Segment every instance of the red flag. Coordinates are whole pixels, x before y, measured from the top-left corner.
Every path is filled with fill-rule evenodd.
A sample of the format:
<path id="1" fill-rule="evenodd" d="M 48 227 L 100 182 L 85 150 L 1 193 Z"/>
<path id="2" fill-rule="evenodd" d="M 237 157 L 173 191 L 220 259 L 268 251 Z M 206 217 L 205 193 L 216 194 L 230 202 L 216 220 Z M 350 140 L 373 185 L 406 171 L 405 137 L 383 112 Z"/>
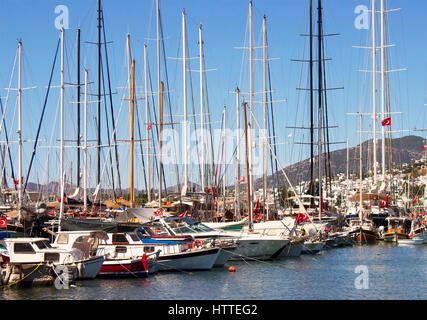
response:
<path id="1" fill-rule="evenodd" d="M 388 118 L 387 118 L 383 120 L 382 120 L 381 124 L 383 125 L 381 126 L 391 126 L 391 117 L 390 117 Z"/>
<path id="2" fill-rule="evenodd" d="M 385 200 L 380 204 L 380 208 L 384 208 L 388 207 L 388 196 L 386 196 Z"/>
<path id="3" fill-rule="evenodd" d="M 15 179 L 14 182 L 15 186 L 19 184 L 19 180 L 17 179 Z M 23 183 L 23 177 L 21 177 L 21 183 Z"/>
<path id="4" fill-rule="evenodd" d="M 426 145 L 423 145 L 422 148 L 422 150 L 425 150 L 426 149 Z"/>
<path id="5" fill-rule="evenodd" d="M 295 220 L 296 219 L 298 224 L 300 224 L 306 221 L 307 219 L 308 221 L 308 216 L 304 214 L 298 214 L 295 216 Z"/>
<path id="6" fill-rule="evenodd" d="M 163 214 L 162 209 L 163 208 L 160 208 L 153 213 L 155 214 L 153 215 L 158 216 Z"/>
<path id="7" fill-rule="evenodd" d="M 244 182 L 245 180 L 245 176 L 243 176 L 239 178 L 238 182 L 241 183 L 239 182 Z"/>
<path id="8" fill-rule="evenodd" d="M 413 198 L 412 204 L 415 204 L 418 200 L 416 197 L 414 200 Z"/>
<path id="9" fill-rule="evenodd" d="M 259 210 L 259 198 L 256 203 L 255 209 L 252 211 L 256 214 L 257 214 Z"/>
<path id="10" fill-rule="evenodd" d="M 181 218 L 182 218 L 186 216 L 187 212 L 186 210 L 185 212 L 184 212 L 176 217 Z"/>
<path id="11" fill-rule="evenodd" d="M 148 125 L 147 128 L 147 130 L 151 130 L 152 126 L 150 125 Z"/>
<path id="12" fill-rule="evenodd" d="M 0 217 L 0 228 L 7 228 L 7 219 L 6 217 L 2 217 L 1 219 Z"/>

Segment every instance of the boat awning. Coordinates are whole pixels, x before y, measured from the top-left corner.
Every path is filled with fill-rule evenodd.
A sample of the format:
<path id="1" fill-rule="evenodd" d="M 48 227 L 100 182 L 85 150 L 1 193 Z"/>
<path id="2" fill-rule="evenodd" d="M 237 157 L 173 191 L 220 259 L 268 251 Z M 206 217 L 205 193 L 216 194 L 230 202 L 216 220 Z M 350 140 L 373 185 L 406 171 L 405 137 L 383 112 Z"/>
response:
<path id="1" fill-rule="evenodd" d="M 367 193 L 363 193 L 362 196 L 362 201 L 379 200 L 385 200 L 386 196 L 386 195 L 381 194 Z M 357 193 L 348 199 L 351 201 L 360 201 L 360 195 L 361 194 Z"/>

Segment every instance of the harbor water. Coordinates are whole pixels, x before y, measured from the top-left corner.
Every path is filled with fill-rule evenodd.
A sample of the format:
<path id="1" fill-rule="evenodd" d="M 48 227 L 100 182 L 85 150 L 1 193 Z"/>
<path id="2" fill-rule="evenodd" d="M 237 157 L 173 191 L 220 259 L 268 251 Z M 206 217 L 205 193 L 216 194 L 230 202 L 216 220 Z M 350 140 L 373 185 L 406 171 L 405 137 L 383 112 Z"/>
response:
<path id="1" fill-rule="evenodd" d="M 318 254 L 304 255 L 299 257 L 270 261 L 255 261 L 251 260 L 228 262 L 225 267 L 206 271 L 186 272 L 182 271 L 159 273 L 143 279 L 136 278 L 120 279 L 100 279 L 80 281 L 66 289 L 59 290 L 54 287 L 4 288 L 0 291 L 0 300 L 64 300 L 172 300 L 176 299 L 185 300 L 228 300 L 232 299 L 285 300 L 322 299 L 331 300 L 354 299 L 406 299 L 415 300 L 427 298 L 427 246 L 405 246 L 380 243 L 375 245 L 349 247 L 324 250 Z M 236 268 L 236 272 L 229 272 L 228 267 L 232 265 Z"/>

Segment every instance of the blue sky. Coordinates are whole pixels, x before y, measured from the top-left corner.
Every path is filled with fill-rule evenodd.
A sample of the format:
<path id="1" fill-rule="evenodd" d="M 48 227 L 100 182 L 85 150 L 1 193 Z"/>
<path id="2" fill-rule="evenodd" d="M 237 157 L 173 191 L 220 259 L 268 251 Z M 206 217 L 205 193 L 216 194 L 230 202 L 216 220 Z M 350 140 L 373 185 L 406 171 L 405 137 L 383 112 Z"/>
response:
<path id="1" fill-rule="evenodd" d="M 97 81 L 97 47 L 83 41 L 97 41 L 96 0 L 57 1 L 1 0 L 0 5 L 0 84 L 3 89 L 8 87 L 18 40 L 22 38 L 24 51 L 23 62 L 23 87 L 37 86 L 36 90 L 23 91 L 23 139 L 34 139 L 42 107 L 59 32 L 55 27 L 55 6 L 66 5 L 69 11 L 69 27 L 66 31 L 66 81 L 75 82 L 75 50 L 76 29 L 81 28 L 83 66 L 88 69 L 90 81 Z M 198 57 L 198 27 L 202 22 L 206 66 L 216 70 L 207 73 L 209 100 L 213 121 L 221 121 L 222 106 L 227 105 L 227 127 L 235 128 L 234 95 L 228 93 L 238 85 L 242 91 L 249 91 L 247 55 L 234 47 L 247 46 L 248 0 L 160 0 L 167 58 L 181 56 L 181 12 L 185 7 L 187 18 L 187 29 L 190 57 Z M 275 104 L 275 123 L 279 142 L 278 153 L 283 166 L 306 158 L 309 150 L 307 146 L 294 145 L 295 141 L 308 140 L 301 131 L 285 128 L 289 126 L 308 125 L 308 95 L 295 89 L 307 86 L 307 67 L 290 59 L 307 58 L 308 42 L 299 35 L 308 31 L 308 0 L 254 0 L 254 45 L 261 45 L 261 18 L 266 14 L 270 57 L 279 59 L 271 62 L 272 78 L 275 99 L 287 99 L 287 103 Z M 351 146 L 358 144 L 358 118 L 346 116 L 348 112 L 371 112 L 372 103 L 370 74 L 357 71 L 371 68 L 369 51 L 352 47 L 370 45 L 370 30 L 356 29 L 354 23 L 357 15 L 354 11 L 358 5 L 370 6 L 370 0 L 323 0 L 324 29 L 329 33 L 341 33 L 336 37 L 328 37 L 326 41 L 326 55 L 334 60 L 327 62 L 327 81 L 329 86 L 345 89 L 328 93 L 330 124 L 340 126 L 330 131 L 331 141 L 344 141 L 349 137 Z M 411 133 L 422 135 L 413 128 L 424 128 L 427 61 L 423 33 L 426 27 L 425 13 L 427 2 L 420 0 L 405 1 L 387 0 L 387 7 L 403 9 L 389 14 L 388 31 L 390 42 L 397 46 L 390 48 L 391 69 L 408 68 L 405 72 L 390 73 L 391 110 L 403 112 L 393 117 L 393 130 L 411 130 L 411 132 L 393 134 L 398 137 Z M 143 57 L 143 44 L 147 42 L 152 75 L 155 82 L 155 67 L 156 51 L 155 42 L 147 39 L 155 37 L 155 1 L 104 0 L 103 5 L 107 37 L 109 44 L 109 61 L 113 88 L 117 93 L 114 98 L 116 118 L 122 103 L 118 132 L 119 139 L 128 139 L 128 108 L 122 101 L 127 79 L 126 33 L 130 32 L 133 57 L 136 61 L 136 86 L 144 86 Z M 43 146 L 58 145 L 59 134 L 58 89 L 52 89 L 47 108 L 47 113 L 41 133 Z M 178 60 L 168 59 L 167 63 L 174 114 L 182 114 L 182 67 Z M 76 123 L 75 89 L 66 89 L 66 139 L 75 139 Z M 30 180 L 43 182 L 46 177 L 46 148 L 40 148 Z M 17 120 L 15 115 L 16 93 L 10 95 L 6 118 L 12 141 L 16 139 Z M 128 186 L 127 161 L 129 155 L 128 146 L 119 146 L 124 188 Z M 51 151 L 49 180 L 59 180 L 58 166 L 59 154 L 56 149 Z M 255 62 L 255 91 L 261 91 L 262 63 Z M 199 108 L 198 74 L 192 72 L 195 109 Z M 69 173 L 72 160 L 75 171 L 75 150 L 67 149 L 66 154 L 66 168 Z M 26 172 L 33 143 L 25 143 L 24 154 L 24 172 Z M 136 156 L 138 189 L 144 188 L 139 156 Z M 91 139 L 95 139 L 94 120 L 96 105 L 91 105 L 90 118 Z M 96 169 L 95 164 L 96 153 L 91 151 L 91 186 L 94 185 Z M 254 111 L 258 119 L 262 120 L 262 108 L 260 104 Z M 168 185 L 176 183 L 173 174 L 168 171 Z M 57 68 L 53 82 L 57 86 L 61 77 Z M 364 130 L 369 130 L 370 119 L 364 118 Z M 191 69 L 198 69 L 198 60 L 191 60 Z M 11 146 L 12 156 L 17 159 L 16 146 Z M 4 104 L 7 91 L 2 89 L 1 96 Z M 140 114 L 144 114 L 143 102 L 139 102 Z M 95 82 L 90 89 L 94 94 L 97 89 Z M 11 87 L 16 87 L 17 81 L 15 76 Z M 255 53 L 259 58 L 261 53 L 258 48 Z M 346 147 L 337 144 L 332 149 Z M 232 174 L 227 179 L 232 184 Z"/>

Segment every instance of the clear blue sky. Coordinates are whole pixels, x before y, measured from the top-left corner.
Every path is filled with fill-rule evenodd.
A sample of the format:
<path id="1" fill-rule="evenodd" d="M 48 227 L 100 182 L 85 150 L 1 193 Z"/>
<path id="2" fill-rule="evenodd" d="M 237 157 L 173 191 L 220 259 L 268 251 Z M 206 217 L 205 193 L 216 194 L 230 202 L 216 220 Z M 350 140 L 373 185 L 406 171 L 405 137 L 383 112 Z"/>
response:
<path id="1" fill-rule="evenodd" d="M 75 50 L 76 29 L 81 28 L 83 66 L 89 69 L 90 80 L 94 82 L 90 91 L 96 93 L 97 47 L 83 41 L 97 41 L 97 1 L 1 0 L 0 5 L 0 75 L 1 95 L 4 104 L 10 77 L 17 46 L 17 39 L 22 39 L 24 51 L 23 68 L 23 87 L 37 86 L 37 89 L 24 91 L 23 102 L 23 139 L 34 139 L 42 107 L 59 32 L 55 27 L 55 6 L 64 5 L 69 8 L 69 27 L 66 31 L 66 82 L 75 82 Z M 217 70 L 207 73 L 209 99 L 213 120 L 220 121 L 223 105 L 228 107 L 227 127 L 235 128 L 234 95 L 228 93 L 238 85 L 242 91 L 249 91 L 247 55 L 234 47 L 247 45 L 248 0 L 160 0 L 167 57 L 181 56 L 181 11 L 186 9 L 189 56 L 198 57 L 198 26 L 203 23 L 206 66 Z M 256 45 L 261 45 L 261 18 L 266 14 L 270 57 L 279 59 L 271 62 L 274 99 L 288 99 L 287 103 L 275 104 L 275 122 L 279 143 L 291 143 L 279 145 L 279 157 L 283 165 L 306 159 L 309 147 L 292 144 L 296 141 L 307 140 L 307 132 L 295 131 L 285 126 L 308 125 L 308 95 L 295 89 L 307 86 L 307 66 L 289 60 L 307 57 L 308 43 L 300 34 L 308 32 L 308 0 L 254 0 L 254 38 Z M 358 144 L 358 118 L 346 116 L 348 112 L 371 112 L 371 75 L 357 70 L 371 68 L 369 51 L 351 47 L 369 45 L 370 30 L 356 29 L 354 23 L 357 15 L 354 11 L 358 5 L 370 6 L 370 0 L 323 0 L 324 29 L 329 33 L 341 33 L 336 37 L 328 37 L 326 41 L 326 55 L 334 60 L 327 62 L 327 85 L 346 89 L 328 93 L 330 124 L 340 126 L 331 130 L 331 141 L 344 141 L 349 137 L 351 146 Z M 427 3 L 421 0 L 404 1 L 389 0 L 386 7 L 403 9 L 389 14 L 388 31 L 390 42 L 397 46 L 390 48 L 391 70 L 407 67 L 407 71 L 390 74 L 391 109 L 404 114 L 393 116 L 393 130 L 411 130 L 412 134 L 423 135 L 412 131 L 415 127 L 424 129 L 427 58 L 423 33 L 427 26 L 425 15 Z M 117 93 L 114 98 L 116 117 L 122 104 L 118 133 L 119 139 L 129 139 L 127 102 L 122 101 L 127 79 L 126 48 L 126 33 L 130 32 L 133 57 L 136 61 L 137 86 L 144 87 L 143 44 L 148 44 L 152 75 L 155 82 L 156 43 L 146 38 L 155 38 L 155 1 L 104 0 L 103 5 L 107 37 L 113 43 L 109 45 L 109 61 L 113 88 Z M 59 145 L 59 113 L 56 117 L 59 89 L 52 89 L 42 133 L 42 146 Z M 168 69 L 174 113 L 182 115 L 182 69 L 179 60 L 167 59 Z M 66 89 L 66 139 L 75 139 L 76 126 L 75 97 L 75 89 Z M 41 148 L 31 175 L 31 181 L 45 182 L 46 148 Z M 14 119 L 16 92 L 10 98 L 6 117 L 11 140 L 16 140 L 17 118 Z M 127 160 L 129 155 L 128 146 L 119 147 L 122 171 L 123 186 L 128 187 Z M 59 173 L 55 168 L 60 159 L 57 150 L 52 150 L 49 180 L 59 180 Z M 262 63 L 255 62 L 255 91 L 261 91 Z M 198 73 L 192 73 L 195 107 L 199 109 Z M 26 143 L 24 153 L 24 175 L 27 170 L 33 143 Z M 94 185 L 96 170 L 96 153 L 91 150 L 91 186 Z M 75 171 L 75 150 L 68 149 L 66 153 L 66 166 L 68 173 L 71 160 Z M 138 166 L 136 188 L 144 188 L 139 155 L 135 160 Z M 92 104 L 90 127 L 92 139 L 96 138 L 94 123 L 96 105 Z M 258 119 L 262 120 L 262 106 L 258 105 L 255 112 Z M 175 184 L 174 175 L 168 171 L 168 185 Z M 17 147 L 11 146 L 12 157 L 17 160 Z M 191 60 L 191 69 L 198 69 L 198 60 Z M 58 68 L 53 83 L 59 85 L 60 76 Z M 364 130 L 369 130 L 369 120 L 364 118 Z M 139 102 L 141 117 L 144 113 L 143 102 Z M 15 76 L 11 86 L 16 88 L 17 80 Z M 410 133 L 406 132 L 393 135 L 399 137 Z M 256 55 L 261 58 L 261 51 L 257 48 Z M 230 185 L 233 179 L 230 173 L 228 180 Z M 346 145 L 333 146 L 340 149 Z"/>

